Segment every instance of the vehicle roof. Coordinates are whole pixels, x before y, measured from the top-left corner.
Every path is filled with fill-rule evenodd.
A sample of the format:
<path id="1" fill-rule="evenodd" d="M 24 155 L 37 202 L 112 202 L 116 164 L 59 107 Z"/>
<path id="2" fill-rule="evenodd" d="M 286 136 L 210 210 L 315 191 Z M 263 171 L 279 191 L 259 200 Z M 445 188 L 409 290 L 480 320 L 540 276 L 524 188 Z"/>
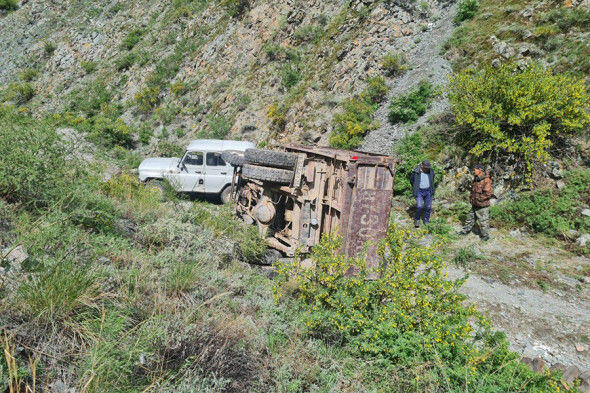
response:
<path id="1" fill-rule="evenodd" d="M 200 139 L 191 141 L 187 148 L 188 151 L 218 151 L 233 150 L 244 151 L 250 148 L 254 148 L 254 143 L 247 141 L 224 140 L 204 139 Z"/>

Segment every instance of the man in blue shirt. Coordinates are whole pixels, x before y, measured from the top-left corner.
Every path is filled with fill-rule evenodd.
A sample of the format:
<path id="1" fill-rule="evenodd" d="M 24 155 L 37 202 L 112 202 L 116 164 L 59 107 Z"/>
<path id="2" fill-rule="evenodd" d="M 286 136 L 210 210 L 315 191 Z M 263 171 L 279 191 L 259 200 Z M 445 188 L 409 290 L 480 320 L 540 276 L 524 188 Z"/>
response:
<path id="1" fill-rule="evenodd" d="M 433 196 L 434 198 L 434 172 L 428 160 L 425 160 L 411 172 L 410 181 L 413 188 L 413 195 L 416 200 L 416 214 L 414 222 L 414 226 L 418 229 L 420 220 L 423 217 L 424 224 L 428 224 L 430 218 Z"/>

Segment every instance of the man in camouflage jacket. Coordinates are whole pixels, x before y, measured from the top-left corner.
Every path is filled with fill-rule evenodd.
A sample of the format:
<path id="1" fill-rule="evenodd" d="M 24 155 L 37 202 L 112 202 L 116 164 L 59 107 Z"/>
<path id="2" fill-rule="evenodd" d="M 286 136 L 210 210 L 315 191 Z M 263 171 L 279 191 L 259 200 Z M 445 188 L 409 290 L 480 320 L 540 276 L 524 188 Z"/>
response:
<path id="1" fill-rule="evenodd" d="M 472 206 L 464 226 L 460 233 L 460 234 L 465 235 L 471 231 L 476 223 L 478 224 L 480 233 L 482 240 L 486 241 L 489 240 L 489 212 L 490 200 L 493 195 L 492 181 L 481 165 L 476 165 L 473 171 L 474 177 L 470 197 L 470 202 Z"/>

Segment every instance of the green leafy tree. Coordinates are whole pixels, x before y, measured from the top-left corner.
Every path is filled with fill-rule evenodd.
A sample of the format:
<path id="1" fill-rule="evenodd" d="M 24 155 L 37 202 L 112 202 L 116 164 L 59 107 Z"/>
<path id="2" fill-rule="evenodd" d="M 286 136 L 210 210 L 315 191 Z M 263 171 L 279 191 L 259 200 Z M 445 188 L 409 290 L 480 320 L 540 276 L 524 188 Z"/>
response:
<path id="1" fill-rule="evenodd" d="M 451 78 L 449 89 L 449 97 L 457 123 L 464 128 L 461 140 L 475 157 L 510 153 L 519 157 L 530 175 L 534 161 L 546 161 L 550 156 L 550 149 L 559 135 L 575 134 L 584 129 L 590 122 L 590 100 L 584 81 L 564 74 L 555 75 L 538 65 L 533 65 L 523 70 L 514 65 L 507 64 L 496 68 L 489 66 L 476 71 L 468 69 L 458 73 Z"/>

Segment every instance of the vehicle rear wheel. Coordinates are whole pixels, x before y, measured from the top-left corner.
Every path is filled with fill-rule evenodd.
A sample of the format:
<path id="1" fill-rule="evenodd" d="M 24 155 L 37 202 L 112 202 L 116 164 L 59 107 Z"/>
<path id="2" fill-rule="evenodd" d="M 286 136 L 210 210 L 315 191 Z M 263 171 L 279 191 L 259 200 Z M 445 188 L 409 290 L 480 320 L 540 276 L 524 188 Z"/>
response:
<path id="1" fill-rule="evenodd" d="M 245 164 L 242 171 L 242 175 L 247 178 L 271 182 L 281 184 L 290 184 L 293 178 L 294 174 L 292 170 L 283 169 L 266 167 L 260 166 L 255 165 Z"/>
<path id="2" fill-rule="evenodd" d="M 232 186 L 228 185 L 221 191 L 220 195 L 220 199 L 223 204 L 226 204 L 231 202 L 231 187 Z"/>
<path id="3" fill-rule="evenodd" d="M 257 149 L 247 149 L 245 152 L 245 161 L 250 164 L 253 164 L 267 166 L 290 169 L 293 169 L 296 165 L 298 157 L 297 154 L 280 151 Z"/>
<path id="4" fill-rule="evenodd" d="M 221 154 L 221 158 L 227 163 L 228 163 L 233 166 L 242 166 L 244 163 L 245 159 L 244 157 L 244 153 L 240 152 L 232 151 L 223 151 Z"/>

